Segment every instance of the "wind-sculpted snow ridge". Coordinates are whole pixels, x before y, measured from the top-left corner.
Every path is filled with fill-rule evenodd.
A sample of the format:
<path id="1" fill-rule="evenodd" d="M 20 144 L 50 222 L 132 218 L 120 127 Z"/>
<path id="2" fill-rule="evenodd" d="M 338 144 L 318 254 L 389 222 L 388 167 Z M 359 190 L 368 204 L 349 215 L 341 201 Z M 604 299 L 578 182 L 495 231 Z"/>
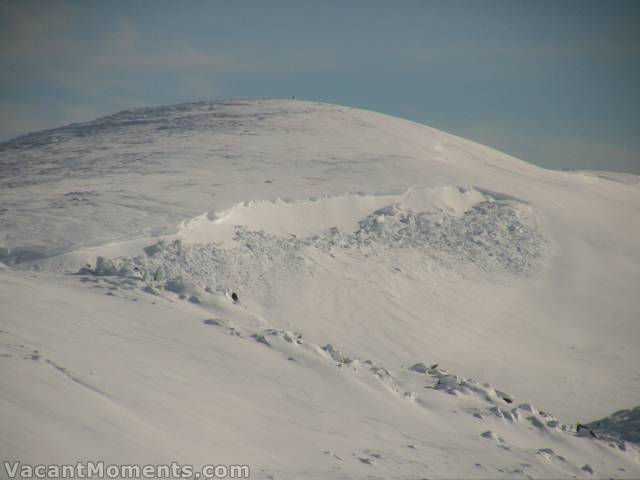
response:
<path id="1" fill-rule="evenodd" d="M 309 459 L 297 451 L 290 458 L 302 458 L 304 469 L 271 463 L 284 441 L 277 434 L 275 447 L 269 441 L 266 460 L 250 460 L 255 478 L 425 478 L 456 478 L 458 468 L 469 478 L 637 478 L 637 447 L 590 434 L 488 384 L 448 372 L 442 367 L 424 359 L 432 354 L 416 357 L 424 362 L 388 363 L 377 356 L 360 355 L 349 347 L 347 338 L 332 338 L 332 343 L 317 342 L 292 328 L 275 327 L 276 318 L 262 318 L 242 303 L 214 292 L 204 292 L 199 300 L 179 301 L 173 292 L 185 292 L 179 284 L 160 292 L 147 287 L 144 293 L 117 283 L 121 279 L 83 275 L 81 287 L 73 277 L 64 277 L 79 299 L 98 298 L 98 320 L 69 316 L 79 331 L 93 330 L 88 353 L 104 342 L 118 342 L 108 358 L 82 358 L 66 355 L 64 351 L 26 341 L 15 333 L 18 321 L 0 331 L 0 356 L 12 372 L 29 372 L 32 377 L 42 378 L 41 391 L 64 389 L 75 394 L 68 418 L 95 426 L 78 431 L 112 435 L 126 444 L 144 434 L 149 440 L 140 444 L 154 446 L 153 437 L 171 439 L 176 426 L 188 422 L 189 427 L 168 451 L 173 453 L 196 432 L 213 432 L 202 449 L 206 455 L 218 437 L 229 456 L 249 442 L 256 431 L 272 433 L 290 425 L 296 442 L 311 441 Z M 104 305 L 117 305 L 122 313 L 134 309 L 130 316 L 110 315 L 103 310 Z M 334 418 L 343 401 L 350 406 L 343 418 Z M 239 382 L 243 388 L 223 404 L 217 399 L 237 390 Z M 20 295 L 32 288 L 33 280 L 29 275 Z M 94 452 L 92 441 L 76 446 Z M 145 336 L 154 335 L 147 342 L 138 336 L 138 324 Z M 45 409 L 45 421 L 60 421 Z M 140 429 L 140 425 L 157 424 L 158 429 Z M 72 337 L 54 329 L 53 335 Z M 48 305 L 36 297 L 37 306 Z M 127 335 L 112 335 L 123 330 L 127 329 Z M 107 287 L 106 297 L 98 293 Z M 149 348 L 158 351 L 149 357 Z M 108 415 L 114 408 L 119 415 Z M 114 420 L 118 428 L 112 434 Z M 189 447 L 189 453 L 201 443 Z"/>
<path id="2" fill-rule="evenodd" d="M 318 238 L 318 245 L 329 250 L 335 245 L 345 248 L 361 248 L 371 246 L 375 251 L 398 248 L 411 248 L 426 252 L 433 251 L 442 253 L 459 261 L 472 264 L 484 270 L 502 270 L 515 274 L 527 274 L 532 272 L 541 256 L 544 246 L 543 235 L 529 207 L 515 204 L 489 201 L 478 204 L 459 218 L 430 212 L 414 212 L 391 206 L 375 212 L 361 222 L 359 230 L 352 235 L 344 235 L 333 229 L 326 236 Z"/>
<path id="3" fill-rule="evenodd" d="M 332 227 L 304 236 L 267 233 L 264 229 L 254 230 L 251 216 L 246 211 L 241 217 L 250 225 L 229 223 L 229 212 L 213 221 L 201 219 L 193 224 L 193 231 L 185 227 L 174 241 L 163 240 L 144 249 L 144 254 L 112 259 L 100 258 L 94 271 L 98 275 L 115 275 L 138 278 L 151 285 L 178 290 L 177 284 L 189 284 L 201 288 L 207 287 L 222 291 L 237 288 L 259 290 L 264 287 L 266 279 L 310 271 L 315 267 L 308 260 L 310 250 L 329 255 L 337 250 L 360 257 L 383 256 L 395 250 L 407 250 L 431 257 L 451 267 L 468 265 L 488 272 L 506 272 L 513 275 L 531 275 L 543 259 L 546 240 L 535 214 L 530 206 L 510 199 L 497 200 L 474 189 L 455 189 L 459 198 L 475 196 L 478 201 L 455 210 L 416 203 L 414 189 L 399 197 L 381 196 L 382 200 L 401 199 L 370 213 L 356 223 L 355 229 Z M 301 213 L 311 213 L 329 223 L 333 220 L 324 207 L 324 216 L 318 214 L 320 207 L 333 203 L 336 210 L 353 203 L 353 198 L 347 196 L 304 202 L 306 205 L 275 203 L 242 205 L 245 210 L 254 209 L 263 214 L 269 208 L 272 218 L 257 217 L 267 229 L 270 221 L 282 227 L 281 210 L 299 209 Z M 233 226 L 233 236 L 230 242 L 216 230 L 216 225 Z M 302 224 L 305 219 L 294 215 L 289 218 L 293 225 Z M 426 189 L 422 196 L 433 200 L 433 189 Z M 211 241 L 203 243 L 202 230 L 207 230 Z M 375 204 L 371 197 L 363 196 L 361 202 Z M 340 212 L 344 220 L 350 213 Z"/>
<path id="4" fill-rule="evenodd" d="M 597 434 L 588 426 L 564 424 L 551 413 L 539 410 L 530 403 L 517 402 L 513 396 L 497 389 L 493 385 L 450 373 L 437 364 L 430 365 L 420 362 L 410 366 L 403 365 L 398 371 L 390 370 L 370 359 L 363 359 L 348 355 L 331 344 L 320 346 L 305 339 L 301 333 L 269 327 L 257 331 L 224 319 L 205 319 L 204 325 L 226 331 L 230 335 L 250 340 L 279 353 L 288 361 L 296 363 L 308 368 L 318 362 L 327 362 L 340 369 L 345 376 L 394 395 L 398 398 L 415 404 L 429 411 L 434 407 L 433 391 L 445 393 L 451 396 L 450 406 L 456 406 L 452 412 L 470 416 L 494 429 L 484 430 L 479 436 L 480 440 L 494 442 L 499 449 L 521 455 L 531 455 L 531 451 L 501 437 L 505 433 L 510 436 L 522 434 L 535 436 L 539 434 L 562 445 L 574 441 L 572 437 L 582 437 L 601 446 L 606 445 L 615 451 L 624 452 L 637 447 L 626 442 L 636 441 L 629 434 L 635 426 L 636 411 L 621 411 L 602 421 L 608 425 L 613 423 L 627 430 L 626 437 L 600 433 L 609 429 L 598 421 L 593 424 L 601 427 Z M 534 454 L 547 462 L 558 462 L 562 470 L 591 475 L 595 473 L 594 467 L 558 453 L 551 447 L 539 447 Z M 521 469 L 511 473 L 525 476 L 525 471 Z M 633 417 L 635 422 L 628 423 L 629 417 Z M 369 460 L 375 463 L 375 458 L 382 458 L 373 456 Z M 530 464 L 520 464 L 528 468 Z"/>

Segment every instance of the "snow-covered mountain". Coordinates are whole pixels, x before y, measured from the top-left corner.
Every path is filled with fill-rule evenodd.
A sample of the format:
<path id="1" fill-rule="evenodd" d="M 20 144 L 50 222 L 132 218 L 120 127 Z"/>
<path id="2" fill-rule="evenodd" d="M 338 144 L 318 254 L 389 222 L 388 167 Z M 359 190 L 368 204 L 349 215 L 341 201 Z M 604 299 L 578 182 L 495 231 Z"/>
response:
<path id="1" fill-rule="evenodd" d="M 311 102 L 262 100 L 189 104 L 127 111 L 89 122 L 26 135 L 0 145 L 0 319 L 0 451 L 4 459 L 36 464 L 98 459 L 114 463 L 250 464 L 253 478 L 638 478 L 638 409 L 611 414 L 640 405 L 640 248 L 640 178 L 632 175 L 542 169 L 477 144 L 415 123 L 368 111 Z"/>

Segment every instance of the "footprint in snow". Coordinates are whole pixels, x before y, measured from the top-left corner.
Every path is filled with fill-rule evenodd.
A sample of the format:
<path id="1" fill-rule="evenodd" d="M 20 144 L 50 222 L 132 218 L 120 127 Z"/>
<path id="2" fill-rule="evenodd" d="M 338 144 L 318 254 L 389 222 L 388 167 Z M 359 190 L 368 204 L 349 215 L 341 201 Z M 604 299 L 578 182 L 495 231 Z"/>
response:
<path id="1" fill-rule="evenodd" d="M 243 339 L 243 335 L 234 327 L 230 326 L 230 323 L 226 320 L 219 318 L 211 318 L 203 320 L 203 324 L 208 326 L 212 326 L 226 329 L 230 335 L 237 336 Z"/>
<path id="2" fill-rule="evenodd" d="M 206 325 L 216 326 L 220 327 L 225 326 L 224 323 L 225 322 L 221 319 L 207 319 L 202 322 Z"/>
<path id="3" fill-rule="evenodd" d="M 383 459 L 382 455 L 378 453 L 375 453 L 369 450 L 365 450 L 362 452 L 362 456 L 358 456 L 358 460 L 362 463 L 364 464 L 373 466 L 376 462 Z"/>
<path id="4" fill-rule="evenodd" d="M 343 461 L 343 459 L 331 450 L 328 450 L 323 452 L 324 454 L 329 456 L 340 461 Z"/>
<path id="5" fill-rule="evenodd" d="M 592 475 L 595 473 L 594 469 L 588 464 L 586 464 L 580 469 Z"/>
<path id="6" fill-rule="evenodd" d="M 492 440 L 497 442 L 504 443 L 504 440 L 500 437 L 494 432 L 490 430 L 483 432 L 479 435 L 483 438 Z"/>
<path id="7" fill-rule="evenodd" d="M 537 454 L 543 456 L 546 460 L 551 461 L 559 461 L 566 462 L 566 459 L 562 456 L 556 453 L 553 449 L 549 448 L 540 448 L 542 449 L 538 449 Z"/>

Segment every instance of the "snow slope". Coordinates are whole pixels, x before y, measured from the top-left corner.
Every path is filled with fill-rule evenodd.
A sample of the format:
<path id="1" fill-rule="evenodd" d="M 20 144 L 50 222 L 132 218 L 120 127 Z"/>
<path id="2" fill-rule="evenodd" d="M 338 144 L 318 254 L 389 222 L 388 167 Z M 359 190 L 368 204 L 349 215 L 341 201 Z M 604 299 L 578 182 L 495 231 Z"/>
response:
<path id="1" fill-rule="evenodd" d="M 7 458 L 40 463 L 100 458 L 117 463 L 135 462 L 250 463 L 254 478 L 480 478 L 639 477 L 640 469 L 632 412 L 590 425 L 598 439 L 575 427 L 640 404 L 640 307 L 636 298 L 640 275 L 640 186 L 637 176 L 544 170 L 472 142 L 407 121 L 367 111 L 311 102 L 267 100 L 189 104 L 127 111 L 92 122 L 31 134 L 0 144 L 0 278 L 0 449 Z"/>

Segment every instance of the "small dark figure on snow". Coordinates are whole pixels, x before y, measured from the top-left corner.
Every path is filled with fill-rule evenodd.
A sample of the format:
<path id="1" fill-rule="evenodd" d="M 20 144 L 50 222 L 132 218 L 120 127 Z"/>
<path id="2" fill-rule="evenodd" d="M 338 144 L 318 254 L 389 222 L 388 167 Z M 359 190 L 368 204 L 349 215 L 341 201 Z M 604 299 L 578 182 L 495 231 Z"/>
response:
<path id="1" fill-rule="evenodd" d="M 236 303 L 239 301 L 239 298 L 236 292 L 232 292 L 231 294 L 231 298 L 235 304 Z"/>

